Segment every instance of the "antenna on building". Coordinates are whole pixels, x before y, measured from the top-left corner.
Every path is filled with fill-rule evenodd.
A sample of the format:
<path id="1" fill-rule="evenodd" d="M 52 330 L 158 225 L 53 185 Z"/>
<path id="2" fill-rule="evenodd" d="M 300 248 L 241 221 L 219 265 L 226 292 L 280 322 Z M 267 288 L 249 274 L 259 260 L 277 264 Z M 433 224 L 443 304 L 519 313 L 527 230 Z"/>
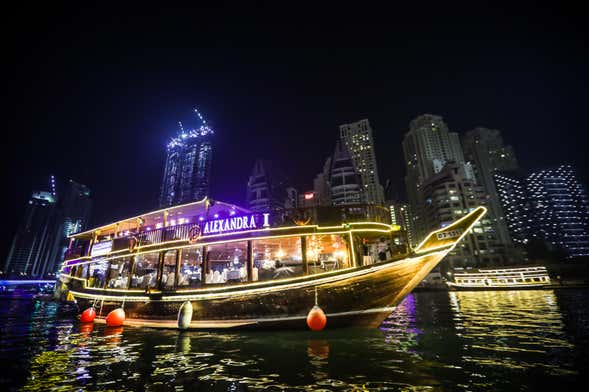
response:
<path id="1" fill-rule="evenodd" d="M 51 192 L 53 196 L 56 196 L 56 192 L 55 177 L 56 176 L 52 175 L 51 174 L 50 179 Z"/>
<path id="2" fill-rule="evenodd" d="M 207 124 L 206 121 L 202 115 L 195 106 L 194 111 L 198 117 L 201 121 L 204 126 L 208 125 Z"/>

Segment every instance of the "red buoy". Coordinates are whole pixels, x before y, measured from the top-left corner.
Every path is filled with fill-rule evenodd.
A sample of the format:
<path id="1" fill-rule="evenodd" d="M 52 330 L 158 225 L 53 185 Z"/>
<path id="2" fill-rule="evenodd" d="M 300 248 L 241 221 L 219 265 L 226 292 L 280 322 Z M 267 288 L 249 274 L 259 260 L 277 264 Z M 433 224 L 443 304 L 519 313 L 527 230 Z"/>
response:
<path id="1" fill-rule="evenodd" d="M 319 306 L 315 305 L 308 314 L 307 319 L 307 324 L 310 329 L 314 331 L 320 331 L 326 326 L 327 320 L 326 316 L 322 309 Z"/>
<path id="2" fill-rule="evenodd" d="M 111 327 L 115 327 L 122 326 L 125 320 L 125 313 L 123 309 L 121 308 L 116 308 L 109 313 L 106 318 L 106 322 L 107 326 Z"/>
<path id="3" fill-rule="evenodd" d="M 80 325 L 80 333 L 84 335 L 85 336 L 87 336 L 93 331 L 94 325 L 93 323 L 85 323 Z"/>
<path id="4" fill-rule="evenodd" d="M 83 311 L 81 315 L 80 316 L 80 321 L 83 323 L 89 323 L 93 322 L 96 316 L 96 313 L 94 307 L 90 307 Z"/>

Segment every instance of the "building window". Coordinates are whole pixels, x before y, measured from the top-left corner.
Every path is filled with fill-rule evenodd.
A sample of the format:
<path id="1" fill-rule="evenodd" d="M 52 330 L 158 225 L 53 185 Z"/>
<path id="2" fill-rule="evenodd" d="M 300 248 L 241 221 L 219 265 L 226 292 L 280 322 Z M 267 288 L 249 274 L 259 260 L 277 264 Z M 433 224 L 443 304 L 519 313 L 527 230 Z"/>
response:
<path id="1" fill-rule="evenodd" d="M 153 252 L 155 253 L 149 253 L 136 256 L 134 268 L 134 273 L 132 277 L 131 286 L 133 288 L 155 288 L 157 283 L 157 275 L 159 260 L 159 253 Z"/>
<path id="2" fill-rule="evenodd" d="M 247 241 L 237 242 L 211 245 L 207 247 L 207 258 L 209 271 L 206 275 L 206 282 L 216 284 L 230 282 L 243 282 L 247 281 Z"/>
<path id="3" fill-rule="evenodd" d="M 291 237 L 287 238 L 261 239 L 253 242 L 253 263 L 254 263 L 252 280 L 257 281 L 286 278 L 296 276 L 300 276 L 304 274 L 302 259 L 301 241 L 300 237 Z"/>
<path id="4" fill-rule="evenodd" d="M 107 287 L 109 288 L 126 289 L 128 285 L 130 269 L 130 259 L 128 258 L 113 260 L 110 264 L 108 275 L 108 280 Z"/>
<path id="5" fill-rule="evenodd" d="M 182 249 L 181 254 L 180 269 L 178 286 L 179 288 L 194 287 L 200 287 L 202 280 L 202 264 L 203 258 L 202 256 L 203 248 L 188 248 L 186 249 Z"/>

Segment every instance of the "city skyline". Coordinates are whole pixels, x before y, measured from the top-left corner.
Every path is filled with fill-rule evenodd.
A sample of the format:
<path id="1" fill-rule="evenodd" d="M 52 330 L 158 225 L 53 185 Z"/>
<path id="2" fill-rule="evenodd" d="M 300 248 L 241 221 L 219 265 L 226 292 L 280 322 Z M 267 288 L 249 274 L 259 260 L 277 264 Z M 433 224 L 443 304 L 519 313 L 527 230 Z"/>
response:
<path id="1" fill-rule="evenodd" d="M 469 38 L 461 36 L 461 28 L 439 29 L 453 24 L 443 18 L 422 21 L 418 33 L 408 34 L 403 23 L 395 26 L 374 25 L 383 39 L 371 41 L 374 46 L 366 48 L 360 32 L 325 51 L 320 41 L 304 50 L 292 40 L 282 41 L 281 33 L 260 42 L 257 48 L 239 49 L 240 45 L 227 45 L 226 39 L 236 31 L 219 32 L 213 19 L 180 34 L 177 27 L 169 24 L 162 35 L 131 37 L 134 24 L 113 20 L 106 36 L 98 22 L 100 15 L 83 12 L 75 19 L 49 12 L 12 46 L 8 95 L 13 97 L 14 110 L 8 116 L 9 129 L 16 129 L 13 145 L 3 157 L 3 167 L 17 166 L 21 170 L 8 173 L 7 182 L 13 185 L 7 205 L 16 206 L 7 213 L 4 235 L 11 238 L 27 198 L 42 170 L 77 179 L 93 189 L 96 202 L 94 225 L 143 211 L 156 204 L 165 155 L 162 149 L 185 109 L 196 105 L 213 121 L 218 134 L 211 195 L 218 199 L 243 203 L 243 190 L 256 157 L 263 157 L 276 162 L 294 175 L 293 182 L 302 189 L 311 189 L 312 174 L 320 172 L 326 156 L 331 152 L 338 125 L 368 118 L 375 131 L 375 147 L 381 183 L 391 180 L 391 196 L 402 197 L 404 169 L 400 143 L 411 119 L 426 112 L 444 116 L 451 131 L 461 133 L 478 126 L 501 130 L 507 143 L 514 146 L 525 169 L 571 163 L 587 183 L 587 157 L 581 150 L 585 129 L 577 123 L 577 113 L 582 112 L 587 63 L 576 30 L 580 25 L 563 18 L 565 12 L 524 14 L 539 25 L 523 24 L 514 9 L 514 16 L 495 26 L 492 17 L 469 30 Z M 551 34 L 538 26 L 557 16 L 561 24 L 550 24 L 565 40 L 550 40 Z M 50 22 L 63 21 L 62 27 L 48 28 L 49 15 L 56 17 Z M 140 16 L 144 22 L 161 16 L 147 13 Z M 435 34 L 437 41 L 426 42 L 421 38 Z M 259 26 L 252 34 L 266 33 L 266 26 Z M 351 52 L 364 61 L 349 62 Z M 305 41 L 315 37 L 310 31 L 300 38 Z M 42 68 L 30 56 L 44 59 Z M 55 50 L 55 56 L 45 56 L 46 50 Z M 72 29 L 78 31 L 79 40 L 71 35 Z M 199 42 L 190 39 L 198 32 Z"/>

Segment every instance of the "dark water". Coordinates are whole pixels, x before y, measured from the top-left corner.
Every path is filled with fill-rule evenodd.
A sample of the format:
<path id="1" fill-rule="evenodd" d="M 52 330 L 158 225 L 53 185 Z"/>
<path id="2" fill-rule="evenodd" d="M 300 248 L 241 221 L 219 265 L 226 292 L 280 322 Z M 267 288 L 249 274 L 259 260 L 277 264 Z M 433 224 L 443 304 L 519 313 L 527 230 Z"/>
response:
<path id="1" fill-rule="evenodd" d="M 28 301 L 0 301 L 0 390 L 135 390 L 168 391 L 214 390 L 221 391 L 270 390 L 400 390 L 404 391 L 563 390 L 582 385 L 589 368 L 589 291 L 577 290 L 555 291 L 518 291 L 506 292 L 418 293 L 410 295 L 379 329 L 347 329 L 319 332 L 181 333 L 177 331 L 132 328 L 108 329 L 100 325 L 82 326 L 70 316 L 61 315 L 55 303 Z"/>

